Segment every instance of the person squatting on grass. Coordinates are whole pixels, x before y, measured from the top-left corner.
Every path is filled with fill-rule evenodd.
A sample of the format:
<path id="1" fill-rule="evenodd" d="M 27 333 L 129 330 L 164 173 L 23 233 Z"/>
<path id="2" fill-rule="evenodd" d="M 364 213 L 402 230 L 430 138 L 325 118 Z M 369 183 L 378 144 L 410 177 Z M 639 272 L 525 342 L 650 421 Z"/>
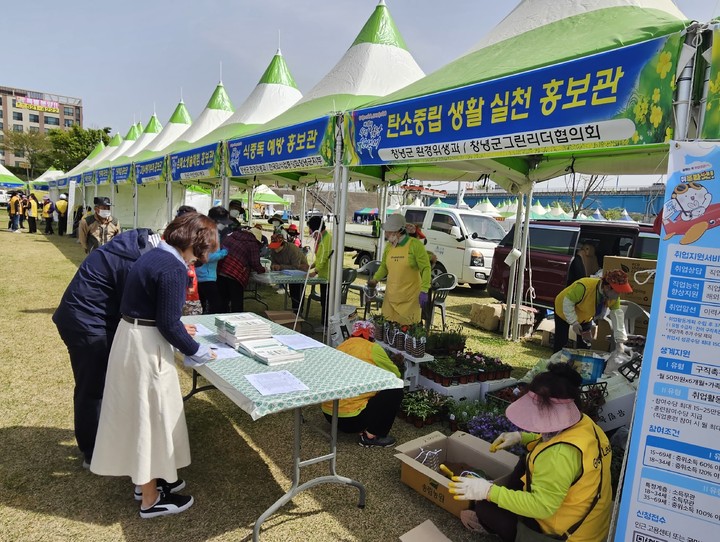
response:
<path id="1" fill-rule="evenodd" d="M 185 355 L 185 364 L 195 366 L 216 358 L 208 346 L 198 344 L 187 331 L 180 320 L 186 292 L 188 266 L 198 261 L 206 262 L 209 254 L 219 248 L 216 223 L 206 216 L 190 212 L 176 218 L 165 228 L 164 237 L 158 247 L 141 256 L 130 271 L 121 301 L 122 317 L 111 349 L 96 443 L 90 470 L 99 475 L 129 476 L 136 485 L 135 498 L 141 501 L 140 518 L 150 518 L 182 512 L 193 505 L 193 497 L 173 493 L 185 487 L 185 481 L 178 479 L 177 470 L 190 464 L 190 449 L 182 397 L 175 363 L 173 347 Z"/>

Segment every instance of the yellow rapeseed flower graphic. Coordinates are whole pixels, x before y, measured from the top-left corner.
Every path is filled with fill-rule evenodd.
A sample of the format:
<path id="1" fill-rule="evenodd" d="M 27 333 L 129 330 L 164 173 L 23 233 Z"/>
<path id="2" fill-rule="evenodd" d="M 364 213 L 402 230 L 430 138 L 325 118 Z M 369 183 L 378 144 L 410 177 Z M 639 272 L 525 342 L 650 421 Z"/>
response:
<path id="1" fill-rule="evenodd" d="M 632 139 L 633 143 L 637 143 L 640 138 L 638 133 L 639 132 L 635 131 L 632 137 Z"/>
<path id="2" fill-rule="evenodd" d="M 656 70 L 658 74 L 660 74 L 661 79 L 664 79 L 666 77 L 672 66 L 672 56 L 670 52 L 665 51 L 659 55 L 657 68 Z"/>
<path id="3" fill-rule="evenodd" d="M 635 114 L 635 118 L 636 122 L 644 122 L 646 115 L 648 111 L 648 103 L 644 96 L 643 98 L 642 96 L 635 106 L 633 110 Z"/>
<path id="4" fill-rule="evenodd" d="M 652 97 L 652 102 L 657 104 L 660 98 L 660 90 L 659 88 L 655 88 Z"/>
<path id="5" fill-rule="evenodd" d="M 650 117 L 650 121 L 655 128 L 657 128 L 662 120 L 663 114 L 662 109 L 656 106 L 652 106 Z"/>
<path id="6" fill-rule="evenodd" d="M 673 134 L 673 130 L 671 127 L 667 127 L 665 133 L 665 137 L 664 142 L 667 143 L 672 139 Z"/>

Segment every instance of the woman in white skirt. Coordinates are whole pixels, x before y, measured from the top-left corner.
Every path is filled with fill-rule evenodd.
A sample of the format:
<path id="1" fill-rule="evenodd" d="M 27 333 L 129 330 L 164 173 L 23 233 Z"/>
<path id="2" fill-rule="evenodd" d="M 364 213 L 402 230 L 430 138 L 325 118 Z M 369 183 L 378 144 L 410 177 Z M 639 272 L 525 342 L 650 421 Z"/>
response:
<path id="1" fill-rule="evenodd" d="M 193 497 L 176 494 L 186 484 L 178 478 L 177 470 L 190 464 L 189 442 L 178 375 L 175 367 L 173 346 L 195 364 L 208 362 L 216 356 L 209 348 L 194 341 L 180 320 L 186 293 L 188 264 L 207 261 L 208 254 L 218 249 L 216 223 L 206 216 L 196 213 L 185 213 L 168 225 L 159 246 L 140 257 L 129 274 L 121 302 L 122 317 L 111 348 L 96 444 L 90 470 L 99 475 L 130 476 L 136 485 L 135 498 L 141 501 L 140 517 L 149 518 L 182 512 L 193 505 Z"/>

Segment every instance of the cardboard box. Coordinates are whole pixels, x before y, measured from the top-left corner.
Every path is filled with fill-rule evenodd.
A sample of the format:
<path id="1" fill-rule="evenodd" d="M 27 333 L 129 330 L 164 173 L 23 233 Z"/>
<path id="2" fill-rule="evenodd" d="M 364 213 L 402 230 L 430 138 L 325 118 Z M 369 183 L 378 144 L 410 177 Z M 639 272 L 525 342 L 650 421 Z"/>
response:
<path id="1" fill-rule="evenodd" d="M 401 481 L 442 508 L 459 517 L 461 511 L 469 508 L 471 501 L 454 500 L 449 491 L 449 479 L 440 473 L 424 465 L 415 459 L 423 450 L 439 450 L 439 462 L 464 463 L 482 469 L 490 478 L 495 479 L 510 473 L 517 463 L 518 457 L 503 450 L 490 454 L 489 449 L 490 443 L 463 432 L 457 432 L 449 437 L 436 431 L 396 447 L 398 453 L 394 456 L 401 461 Z"/>
<path id="2" fill-rule="evenodd" d="M 651 306 L 654 284 L 654 276 L 644 284 L 639 284 L 635 279 L 635 273 L 639 271 L 655 270 L 658 262 L 654 260 L 639 259 L 615 256 L 605 256 L 603 263 L 604 272 L 615 269 L 621 269 L 627 273 L 629 282 L 633 290 L 631 294 L 622 294 L 620 299 L 625 299 L 633 302 L 647 309 Z M 648 273 L 642 273 L 639 278 L 644 280 L 648 277 Z"/>
<path id="3" fill-rule="evenodd" d="M 496 304 L 473 304 L 471 308 L 470 317 L 470 322 L 474 325 L 482 329 L 490 331 L 497 331 L 499 327 L 501 316 L 503 312 L 503 305 L 495 303 Z"/>
<path id="4" fill-rule="evenodd" d="M 265 313 L 265 317 L 275 323 L 296 331 L 301 331 L 301 324 L 306 321 L 301 317 L 297 317 L 297 324 L 295 324 L 296 314 L 292 311 L 273 311 L 267 310 Z"/>
<path id="5" fill-rule="evenodd" d="M 635 387 L 631 384 L 621 375 L 615 375 L 598 380 L 607 383 L 608 396 L 604 404 L 598 410 L 598 425 L 605 431 L 609 431 L 624 426 L 629 426 L 631 421 L 635 403 L 636 392 Z"/>

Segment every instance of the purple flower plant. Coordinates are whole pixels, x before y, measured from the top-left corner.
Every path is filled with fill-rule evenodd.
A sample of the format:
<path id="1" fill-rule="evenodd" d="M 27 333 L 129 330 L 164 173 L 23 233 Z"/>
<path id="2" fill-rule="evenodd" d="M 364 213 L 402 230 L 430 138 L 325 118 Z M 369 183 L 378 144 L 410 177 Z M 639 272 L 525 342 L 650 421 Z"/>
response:
<path id="1" fill-rule="evenodd" d="M 491 412 L 483 412 L 472 419 L 467 423 L 468 432 L 475 436 L 491 443 L 503 432 L 509 432 L 520 431 L 520 429 L 507 419 L 504 415 Z M 516 455 L 521 455 L 526 451 L 522 445 L 517 445 L 506 450 Z"/>

